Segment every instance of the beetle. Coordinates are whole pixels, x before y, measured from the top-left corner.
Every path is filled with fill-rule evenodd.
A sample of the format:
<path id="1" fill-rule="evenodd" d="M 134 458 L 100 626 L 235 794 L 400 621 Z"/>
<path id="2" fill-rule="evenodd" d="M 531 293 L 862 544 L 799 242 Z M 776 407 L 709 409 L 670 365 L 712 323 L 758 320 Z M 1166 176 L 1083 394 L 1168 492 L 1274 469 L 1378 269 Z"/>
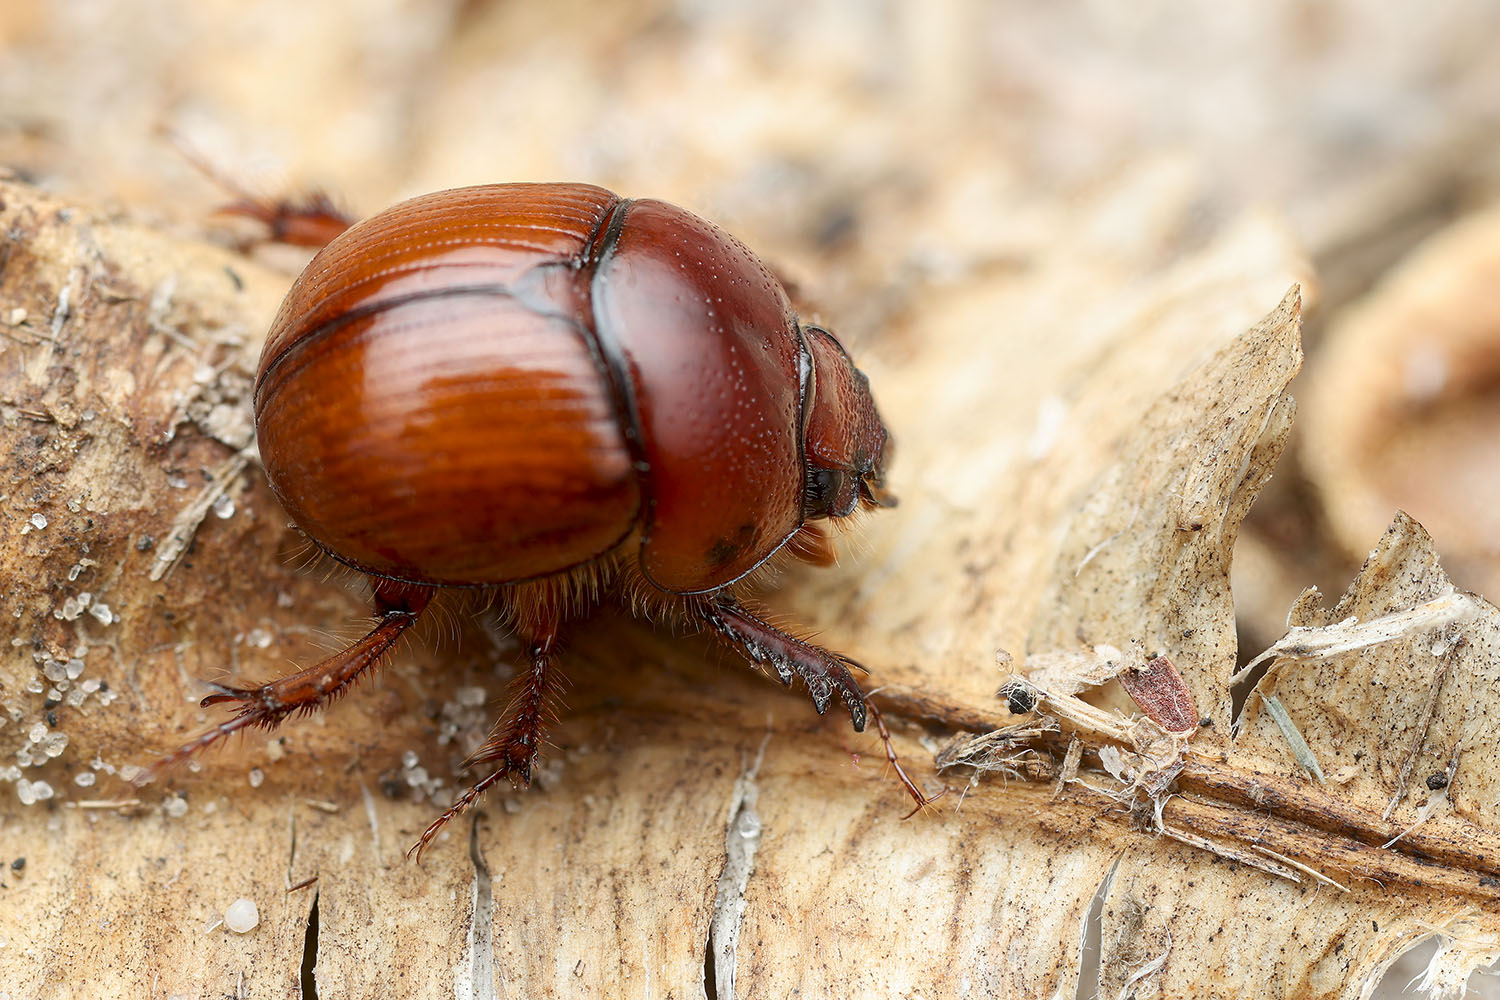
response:
<path id="1" fill-rule="evenodd" d="M 714 225 L 665 201 L 624 199 L 600 187 L 562 183 L 489 185 L 438 192 L 404 202 L 332 236 L 294 282 L 266 338 L 253 391 L 257 442 L 271 488 L 297 527 L 325 554 L 372 580 L 375 624 L 364 637 L 307 669 L 254 688 L 217 685 L 201 705 L 228 704 L 236 714 L 162 760 L 180 760 L 243 727 L 274 727 L 291 714 L 325 708 L 379 661 L 442 589 L 487 588 L 527 652 L 508 711 L 466 765 L 492 767 L 423 833 L 416 851 L 498 780 L 529 785 L 548 704 L 558 690 L 557 650 L 564 623 L 585 613 L 604 590 L 621 592 L 652 618 L 674 618 L 699 627 L 787 686 L 800 677 L 819 715 L 838 697 L 861 732 L 869 705 L 853 676 L 854 661 L 772 625 L 744 598 L 748 582 L 777 556 L 828 565 L 833 551 L 823 525 L 894 502 L 883 486 L 892 445 L 863 375 L 831 332 L 799 321 L 784 286 L 750 249 Z M 925 800 L 896 765 L 918 805 Z"/>

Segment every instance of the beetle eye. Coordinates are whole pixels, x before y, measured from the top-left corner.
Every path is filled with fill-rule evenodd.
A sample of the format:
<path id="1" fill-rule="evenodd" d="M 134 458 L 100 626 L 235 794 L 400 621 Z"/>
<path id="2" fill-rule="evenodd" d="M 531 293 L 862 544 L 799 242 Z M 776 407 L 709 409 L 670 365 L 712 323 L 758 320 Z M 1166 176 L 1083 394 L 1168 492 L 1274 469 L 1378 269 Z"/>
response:
<path id="1" fill-rule="evenodd" d="M 810 469 L 806 478 L 804 494 L 804 507 L 806 516 L 813 517 L 843 516 L 850 511 L 841 509 L 846 506 L 849 492 L 848 472 L 837 469 Z"/>

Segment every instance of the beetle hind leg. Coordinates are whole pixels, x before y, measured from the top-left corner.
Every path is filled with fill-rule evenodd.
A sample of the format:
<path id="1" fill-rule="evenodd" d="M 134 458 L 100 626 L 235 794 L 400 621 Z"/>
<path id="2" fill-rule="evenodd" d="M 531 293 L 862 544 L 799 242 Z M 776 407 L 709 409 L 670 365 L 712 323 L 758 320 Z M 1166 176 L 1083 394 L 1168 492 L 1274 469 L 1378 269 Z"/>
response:
<path id="1" fill-rule="evenodd" d="M 433 597 L 433 589 L 381 580 L 376 584 L 374 597 L 376 624 L 363 638 L 306 669 L 256 687 L 242 688 L 213 683 L 214 693 L 201 700 L 201 708 L 223 703 L 239 706 L 234 716 L 159 759 L 142 775 L 142 780 L 191 756 L 235 732 L 249 728 L 273 729 L 292 714 L 311 714 L 328 706 L 351 688 L 368 671 L 377 665 L 405 632 L 416 622 Z"/>
<path id="2" fill-rule="evenodd" d="M 826 713 L 834 694 L 838 695 L 848 709 L 855 731 L 863 733 L 866 722 L 866 701 L 850 670 L 863 670 L 853 660 L 781 631 L 727 596 L 720 596 L 701 612 L 701 616 L 723 642 L 758 666 L 772 669 L 784 685 L 790 686 L 795 675 L 802 679 L 819 715 Z"/>

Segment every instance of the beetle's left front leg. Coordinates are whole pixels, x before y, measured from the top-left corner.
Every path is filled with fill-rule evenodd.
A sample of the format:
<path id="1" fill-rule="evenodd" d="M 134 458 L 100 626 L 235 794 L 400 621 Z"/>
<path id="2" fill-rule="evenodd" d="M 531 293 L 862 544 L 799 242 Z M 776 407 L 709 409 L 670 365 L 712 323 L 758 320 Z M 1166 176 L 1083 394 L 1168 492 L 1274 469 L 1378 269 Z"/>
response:
<path id="1" fill-rule="evenodd" d="M 862 669 L 852 660 L 783 632 L 754 614 L 727 595 L 719 595 L 706 605 L 701 614 L 702 620 L 711 627 L 719 638 L 757 666 L 773 668 L 782 683 L 790 687 L 794 674 L 804 681 L 816 710 L 820 715 L 825 713 L 835 691 L 845 703 L 856 731 L 863 732 L 866 724 L 866 701 L 849 668 Z"/>

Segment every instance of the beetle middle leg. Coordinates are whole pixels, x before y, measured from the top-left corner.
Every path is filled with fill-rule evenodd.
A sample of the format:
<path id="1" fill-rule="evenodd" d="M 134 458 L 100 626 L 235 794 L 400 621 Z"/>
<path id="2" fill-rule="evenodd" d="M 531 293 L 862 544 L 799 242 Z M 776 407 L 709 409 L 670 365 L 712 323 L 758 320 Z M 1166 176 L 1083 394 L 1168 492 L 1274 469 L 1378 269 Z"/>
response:
<path id="1" fill-rule="evenodd" d="M 368 670 L 375 667 L 401 636 L 417 621 L 435 593 L 431 588 L 379 580 L 374 593 L 376 624 L 366 636 L 309 668 L 254 688 L 241 688 L 213 683 L 214 693 L 200 701 L 201 708 L 226 702 L 238 706 L 237 714 L 158 760 L 147 772 L 147 776 L 188 758 L 234 732 L 251 727 L 273 729 L 292 713 L 312 714 L 340 697 Z"/>
<path id="2" fill-rule="evenodd" d="M 485 743 L 464 761 L 465 768 L 491 764 L 498 765 L 494 771 L 471 786 L 441 815 L 429 826 L 407 852 L 409 858 L 414 852 L 419 860 L 424 849 L 448 822 L 468 809 L 493 785 L 503 778 L 509 778 L 514 785 L 529 787 L 532 769 L 540 750 L 546 724 L 552 713 L 551 703 L 562 682 L 556 652 L 559 624 L 554 616 L 543 625 L 524 630 L 532 637 L 528 645 L 529 669 L 515 678 L 511 704 Z"/>

